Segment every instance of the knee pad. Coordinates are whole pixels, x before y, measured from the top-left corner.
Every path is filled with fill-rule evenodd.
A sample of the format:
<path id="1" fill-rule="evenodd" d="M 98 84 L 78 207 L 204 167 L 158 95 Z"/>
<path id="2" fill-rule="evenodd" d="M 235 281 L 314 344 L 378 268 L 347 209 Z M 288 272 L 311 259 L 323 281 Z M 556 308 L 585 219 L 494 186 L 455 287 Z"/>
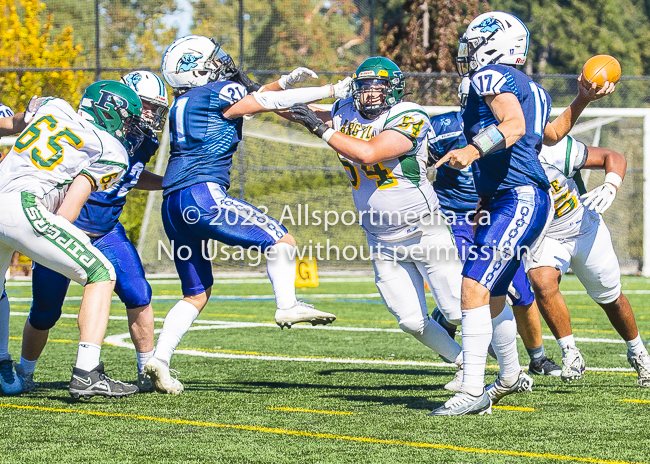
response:
<path id="1" fill-rule="evenodd" d="M 594 292 L 588 292 L 589 296 L 598 304 L 608 304 L 616 301 L 621 294 L 621 283 L 619 283 L 616 287 L 602 291 Z"/>
<path id="2" fill-rule="evenodd" d="M 54 326 L 59 319 L 62 313 L 61 307 L 53 306 L 45 306 L 37 308 L 32 305 L 28 319 L 29 322 L 32 327 L 38 330 L 49 330 Z"/>
<path id="3" fill-rule="evenodd" d="M 119 297 L 125 305 L 127 310 L 147 305 L 151 302 L 152 294 L 151 286 L 149 284 L 145 279 L 137 279 L 136 281 L 132 282 L 120 289 Z"/>
<path id="4" fill-rule="evenodd" d="M 399 326 L 402 331 L 409 334 L 416 335 L 422 335 L 428 321 L 420 317 L 412 317 L 399 320 Z"/>

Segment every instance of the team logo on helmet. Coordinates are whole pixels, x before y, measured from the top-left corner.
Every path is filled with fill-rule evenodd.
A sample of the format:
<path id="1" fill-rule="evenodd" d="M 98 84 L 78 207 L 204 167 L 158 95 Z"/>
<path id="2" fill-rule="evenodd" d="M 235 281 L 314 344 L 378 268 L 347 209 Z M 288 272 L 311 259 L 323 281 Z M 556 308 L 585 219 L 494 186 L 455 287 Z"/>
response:
<path id="1" fill-rule="evenodd" d="M 104 90 L 100 90 L 101 96 L 99 100 L 96 104 L 96 106 L 108 111 L 110 108 L 106 105 L 109 104 L 116 110 L 124 109 L 128 108 L 128 102 L 123 98 L 111 92 Z"/>
<path id="2" fill-rule="evenodd" d="M 177 65 L 176 70 L 178 72 L 186 72 L 198 66 L 196 61 L 204 56 L 200 53 L 198 56 L 188 53 L 187 54 L 183 54 Z"/>
<path id="3" fill-rule="evenodd" d="M 493 33 L 499 30 L 506 31 L 502 24 L 499 20 L 493 17 L 485 18 L 479 25 L 473 27 L 472 30 L 480 28 L 480 33 Z"/>
<path id="4" fill-rule="evenodd" d="M 124 81 L 125 80 L 127 85 L 128 85 L 137 91 L 139 91 L 138 86 L 137 88 L 138 83 L 142 80 L 142 76 L 138 73 L 130 73 L 124 77 Z"/>

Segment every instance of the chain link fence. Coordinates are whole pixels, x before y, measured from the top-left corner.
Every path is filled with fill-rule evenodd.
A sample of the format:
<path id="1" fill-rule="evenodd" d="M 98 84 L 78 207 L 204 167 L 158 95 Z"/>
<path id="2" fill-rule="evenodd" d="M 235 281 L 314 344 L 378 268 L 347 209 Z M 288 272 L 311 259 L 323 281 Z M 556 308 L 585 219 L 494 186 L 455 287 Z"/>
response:
<path id="1" fill-rule="evenodd" d="M 115 79 L 137 68 L 158 72 L 164 48 L 178 36 L 193 33 L 214 37 L 253 78 L 264 84 L 297 66 L 308 66 L 320 74 L 312 85 L 334 82 L 352 74 L 362 60 L 376 53 L 378 40 L 375 28 L 377 7 L 374 0 L 274 0 L 256 3 L 240 0 L 161 0 L 157 1 L 51 0 L 44 3 L 33 0 L 15 0 L 15 11 L 5 6 L 5 16 L 14 33 L 0 39 L 0 99 L 20 112 L 32 94 L 47 94 L 65 98 L 76 106 L 85 87 L 97 79 Z M 244 124 L 244 140 L 233 160 L 230 194 L 267 209 L 269 214 L 282 220 L 302 246 L 323 245 L 322 254 L 330 247 L 330 257 L 321 264 L 335 267 L 370 266 L 357 255 L 366 239 L 358 224 L 344 225 L 353 217 L 344 212 L 355 212 L 348 179 L 334 152 L 303 129 L 274 115 L 259 115 Z M 604 216 L 612 231 L 616 249 L 627 272 L 636 272 L 643 257 L 643 120 L 619 116 L 614 120 L 581 132 L 577 137 L 586 143 L 611 148 L 627 155 L 629 172 L 613 207 Z M 167 243 L 159 218 L 160 195 L 134 191 L 130 195 L 122 219 L 133 242 L 139 243 L 148 272 L 173 272 L 173 265 L 159 246 Z M 458 75 L 446 73 L 407 73 L 407 99 L 428 106 L 457 105 Z M 650 77 L 623 77 L 614 95 L 594 103 L 593 107 L 637 108 L 650 106 Z M 576 75 L 538 75 L 532 77 L 550 92 L 555 107 L 567 106 L 577 93 Z M 243 268 L 258 261 L 254 257 L 221 259 L 221 254 L 214 261 L 216 265 Z M 44 54 L 30 56 L 30 36 L 37 37 Z M 166 153 L 161 153 L 148 168 L 164 171 Z M 319 210 L 322 224 L 305 223 L 305 204 L 311 217 Z M 594 172 L 587 183 L 592 188 L 602 181 L 602 173 Z M 328 210 L 332 221 L 337 214 L 337 224 L 325 227 L 324 216 Z M 150 213 L 146 230 L 142 230 L 148 200 Z M 350 245 L 358 251 L 354 260 L 350 248 L 344 257 L 343 250 Z M 581 123 L 595 118 L 581 118 Z"/>

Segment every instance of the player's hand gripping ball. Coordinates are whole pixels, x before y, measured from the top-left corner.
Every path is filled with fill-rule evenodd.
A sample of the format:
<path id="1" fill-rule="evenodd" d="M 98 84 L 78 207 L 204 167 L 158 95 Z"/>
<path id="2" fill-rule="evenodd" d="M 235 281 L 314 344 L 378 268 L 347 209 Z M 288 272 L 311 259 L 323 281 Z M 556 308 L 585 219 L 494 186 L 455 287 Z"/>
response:
<path id="1" fill-rule="evenodd" d="M 592 84 L 596 82 L 596 91 L 599 91 L 603 86 L 605 82 L 617 83 L 621 76 L 621 67 L 619 62 L 614 57 L 607 55 L 598 55 L 589 59 L 584 65 L 582 73 L 582 82 L 586 89 L 592 88 Z"/>

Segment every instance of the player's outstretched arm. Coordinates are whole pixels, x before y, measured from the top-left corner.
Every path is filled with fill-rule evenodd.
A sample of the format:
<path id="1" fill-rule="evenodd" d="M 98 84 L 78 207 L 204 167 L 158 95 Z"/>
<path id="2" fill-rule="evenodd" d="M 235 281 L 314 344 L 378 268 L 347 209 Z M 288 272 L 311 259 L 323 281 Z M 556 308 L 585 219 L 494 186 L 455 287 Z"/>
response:
<path id="1" fill-rule="evenodd" d="M 251 94 L 229 106 L 223 111 L 223 115 L 230 119 L 234 119 L 263 112 L 275 111 L 287 109 L 296 104 L 313 102 L 329 98 L 344 98 L 348 95 L 351 78 L 348 78 L 336 84 L 330 84 L 319 87 L 308 87 L 278 91 L 270 91 Z"/>
<path id="2" fill-rule="evenodd" d="M 304 67 L 298 67 L 291 71 L 289 74 L 283 75 L 276 81 L 262 86 L 259 91 L 276 91 L 285 90 L 291 88 L 296 84 L 301 82 L 309 78 L 317 78 L 318 76 L 315 72 L 308 68 Z"/>
<path id="3" fill-rule="evenodd" d="M 63 217 L 72 223 L 77 219 L 81 209 L 87 200 L 93 189 L 93 184 L 89 178 L 82 174 L 76 177 L 70 186 L 66 194 L 64 199 L 57 212 L 58 215 Z"/>
<path id="4" fill-rule="evenodd" d="M 497 130 L 492 134 L 479 133 L 465 148 L 450 151 L 436 163 L 436 168 L 448 162 L 451 167 L 458 169 L 463 169 L 482 156 L 489 156 L 492 152 L 504 149 L 513 145 L 525 135 L 526 123 L 521 105 L 515 95 L 509 92 L 495 95 L 488 95 L 484 97 L 498 123 L 492 130 Z"/>
<path id="5" fill-rule="evenodd" d="M 578 79 L 578 95 L 567 109 L 553 121 L 548 123 L 544 130 L 544 144 L 550 146 L 555 145 L 566 136 L 573 127 L 581 114 L 590 102 L 597 100 L 612 93 L 615 89 L 615 84 L 606 81 L 600 90 L 596 91 L 596 85 L 595 81 L 590 89 L 586 89 L 582 83 L 582 74 Z"/>
<path id="6" fill-rule="evenodd" d="M 134 188 L 141 190 L 149 191 L 158 190 L 162 190 L 162 185 L 163 177 L 161 176 L 146 170 L 143 170 L 139 178 L 137 183 Z"/>
<path id="7" fill-rule="evenodd" d="M 626 158 L 623 155 L 612 150 L 596 147 L 588 147 L 588 155 L 583 169 L 605 169 L 606 174 L 604 183 L 585 194 L 581 196 L 585 206 L 599 214 L 604 213 L 612 204 L 625 175 L 627 164 Z"/>
<path id="8" fill-rule="evenodd" d="M 363 165 L 372 165 L 382 161 L 397 158 L 413 149 L 413 141 L 406 136 L 394 130 L 387 130 L 367 141 L 358 139 L 334 130 L 329 124 L 320 119 L 314 111 L 306 105 L 302 104 L 291 107 L 291 114 L 294 120 L 303 124 L 313 133 L 323 139 L 334 149 L 346 158 Z"/>
<path id="9" fill-rule="evenodd" d="M 27 124 L 24 119 L 25 119 L 25 114 L 21 112 L 9 117 L 0 118 L 0 137 L 4 136 L 8 136 L 17 134 L 21 132 L 26 128 Z"/>

